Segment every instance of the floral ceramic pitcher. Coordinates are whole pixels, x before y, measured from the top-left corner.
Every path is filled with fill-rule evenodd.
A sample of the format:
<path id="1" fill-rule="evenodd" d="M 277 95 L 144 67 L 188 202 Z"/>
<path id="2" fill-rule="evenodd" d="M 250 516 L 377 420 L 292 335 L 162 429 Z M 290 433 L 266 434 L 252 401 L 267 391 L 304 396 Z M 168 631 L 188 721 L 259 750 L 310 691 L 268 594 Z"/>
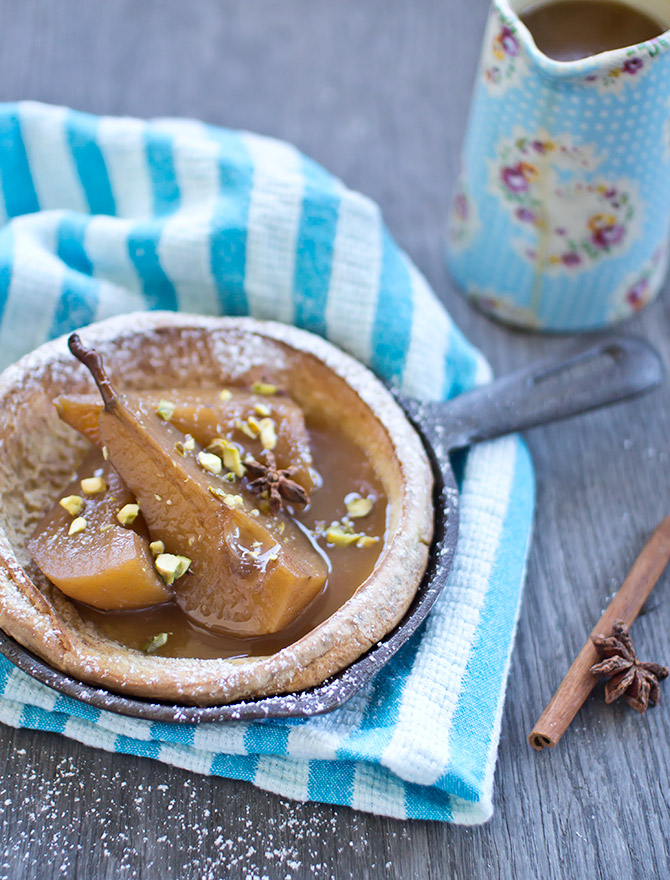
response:
<path id="1" fill-rule="evenodd" d="M 650 301 L 663 285 L 668 262 L 670 225 L 670 32 L 640 45 L 569 62 L 554 61 L 539 51 L 516 12 L 528 6 L 528 0 L 495 0 L 488 23 L 463 154 L 462 166 L 449 218 L 447 261 L 455 281 L 476 305 L 493 316 L 514 325 L 541 330 L 568 331 L 598 328 L 629 316 Z M 667 0 L 649 0 L 642 4 L 658 19 L 668 21 Z"/>

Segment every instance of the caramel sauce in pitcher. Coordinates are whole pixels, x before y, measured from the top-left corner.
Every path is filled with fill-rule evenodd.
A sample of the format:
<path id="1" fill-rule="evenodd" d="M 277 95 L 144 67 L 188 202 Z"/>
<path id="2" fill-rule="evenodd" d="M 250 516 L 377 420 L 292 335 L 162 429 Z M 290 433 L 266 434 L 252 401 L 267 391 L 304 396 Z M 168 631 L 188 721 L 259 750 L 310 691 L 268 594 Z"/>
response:
<path id="1" fill-rule="evenodd" d="M 634 45 L 650 40 L 664 32 L 665 28 L 659 21 L 630 4 L 611 0 L 542 0 L 531 5 L 520 13 L 519 17 L 529 30 L 538 48 L 550 58 L 561 61 L 572 61 L 607 51 Z"/>

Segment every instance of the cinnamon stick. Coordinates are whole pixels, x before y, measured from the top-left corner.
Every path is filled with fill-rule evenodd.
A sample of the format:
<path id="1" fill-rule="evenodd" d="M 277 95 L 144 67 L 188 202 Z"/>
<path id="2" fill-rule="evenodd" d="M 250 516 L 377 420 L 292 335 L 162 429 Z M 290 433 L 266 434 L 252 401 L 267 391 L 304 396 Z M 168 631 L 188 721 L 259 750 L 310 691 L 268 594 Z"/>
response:
<path id="1" fill-rule="evenodd" d="M 628 628 L 634 621 L 670 559 L 670 516 L 667 516 L 658 526 L 639 555 L 624 582 L 601 617 L 551 700 L 535 725 L 528 738 L 531 747 L 539 751 L 546 747 L 554 748 L 599 680 L 589 672 L 590 667 L 599 661 L 599 657 L 590 637 L 600 634 L 609 635 L 616 620 L 622 620 Z"/>

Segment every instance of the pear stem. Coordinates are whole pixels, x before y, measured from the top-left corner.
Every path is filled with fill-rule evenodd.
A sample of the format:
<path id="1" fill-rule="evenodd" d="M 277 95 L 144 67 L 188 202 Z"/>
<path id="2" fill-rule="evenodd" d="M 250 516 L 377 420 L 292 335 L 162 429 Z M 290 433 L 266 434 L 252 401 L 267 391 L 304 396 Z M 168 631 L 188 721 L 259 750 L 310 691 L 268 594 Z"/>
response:
<path id="1" fill-rule="evenodd" d="M 95 349 L 87 349 L 83 344 L 78 334 L 72 333 L 68 339 L 68 346 L 71 352 L 90 372 L 100 392 L 106 410 L 111 410 L 117 405 L 117 394 L 111 382 L 104 369 L 102 356 Z"/>

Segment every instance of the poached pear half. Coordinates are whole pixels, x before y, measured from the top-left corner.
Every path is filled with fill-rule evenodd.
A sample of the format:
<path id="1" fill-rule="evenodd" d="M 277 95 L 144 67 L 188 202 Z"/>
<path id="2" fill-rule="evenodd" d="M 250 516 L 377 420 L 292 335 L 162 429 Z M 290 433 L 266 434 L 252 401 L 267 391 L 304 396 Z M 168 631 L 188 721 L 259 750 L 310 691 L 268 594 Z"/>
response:
<path id="1" fill-rule="evenodd" d="M 191 560 L 187 572 L 174 581 L 175 600 L 192 622 L 213 630 L 243 636 L 256 636 L 277 632 L 289 624 L 324 587 L 327 575 L 327 562 L 298 525 L 283 512 L 273 515 L 263 510 L 263 503 L 247 488 L 246 479 L 228 473 L 213 473 L 202 465 L 208 460 L 200 443 L 184 443 L 184 434 L 154 410 L 136 399 L 117 393 L 104 371 L 99 353 L 85 349 L 76 333 L 69 340 L 71 352 L 89 368 L 102 395 L 103 407 L 98 416 L 99 438 L 110 460 L 138 502 L 152 541 L 163 541 L 167 553 Z"/>

